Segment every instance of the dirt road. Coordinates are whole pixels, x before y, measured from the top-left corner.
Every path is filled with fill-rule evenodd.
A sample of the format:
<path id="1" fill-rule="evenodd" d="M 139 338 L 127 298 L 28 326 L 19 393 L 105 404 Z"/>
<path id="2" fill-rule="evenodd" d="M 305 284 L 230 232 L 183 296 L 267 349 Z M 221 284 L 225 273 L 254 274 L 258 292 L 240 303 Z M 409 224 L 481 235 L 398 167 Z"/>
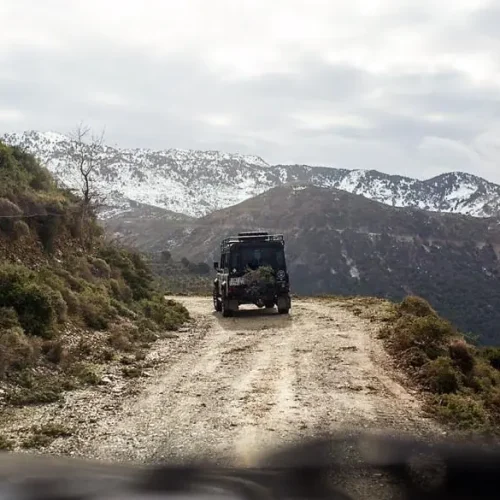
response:
<path id="1" fill-rule="evenodd" d="M 213 312 L 209 298 L 182 298 L 195 320 L 188 340 L 174 349 L 166 342 L 155 355 L 169 358 L 147 381 L 137 396 L 124 402 L 118 413 L 111 414 L 100 422 L 92 439 L 80 447 L 78 454 L 113 461 L 155 462 L 173 457 L 206 456 L 237 464 L 249 463 L 262 448 L 325 431 L 343 429 L 381 430 L 394 429 L 422 433 L 435 430 L 430 422 L 422 416 L 419 402 L 395 380 L 376 334 L 377 325 L 356 316 L 339 303 L 314 300 L 297 300 L 289 317 L 254 308 L 243 309 L 234 318 L 223 318 Z"/>

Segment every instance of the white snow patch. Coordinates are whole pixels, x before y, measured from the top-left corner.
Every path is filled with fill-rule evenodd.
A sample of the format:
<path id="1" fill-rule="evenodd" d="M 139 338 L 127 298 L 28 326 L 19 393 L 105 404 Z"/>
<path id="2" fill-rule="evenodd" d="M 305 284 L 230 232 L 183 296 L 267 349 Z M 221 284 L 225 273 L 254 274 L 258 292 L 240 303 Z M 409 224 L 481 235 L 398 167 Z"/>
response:
<path id="1" fill-rule="evenodd" d="M 214 151 L 201 151 L 174 149 L 160 150 L 150 150 L 142 148 L 127 149 L 105 146 L 101 153 L 103 166 L 95 175 L 95 187 L 113 200 L 113 208 L 126 210 L 130 206 L 119 201 L 119 197 L 197 217 L 205 215 L 213 211 L 237 204 L 284 183 L 300 183 L 293 190 L 305 189 L 304 184 L 345 190 L 395 207 L 418 207 L 426 210 L 466 214 L 478 217 L 491 217 L 500 211 L 500 187 L 473 176 L 455 173 L 429 181 L 393 177 L 372 171 L 319 168 L 293 165 L 271 166 L 258 156 L 237 154 Z M 80 188 L 78 173 L 69 166 L 65 156 L 69 138 L 59 133 L 30 131 L 22 133 L 5 134 L 3 138 L 7 143 L 19 145 L 39 157 L 60 183 L 74 189 Z"/>

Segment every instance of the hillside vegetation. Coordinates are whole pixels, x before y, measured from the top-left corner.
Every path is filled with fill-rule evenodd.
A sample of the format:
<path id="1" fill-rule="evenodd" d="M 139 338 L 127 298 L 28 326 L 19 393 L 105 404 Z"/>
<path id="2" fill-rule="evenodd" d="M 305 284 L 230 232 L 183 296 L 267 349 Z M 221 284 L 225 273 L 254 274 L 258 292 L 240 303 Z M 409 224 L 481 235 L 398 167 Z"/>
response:
<path id="1" fill-rule="evenodd" d="M 144 254 L 144 258 L 152 270 L 156 280 L 167 295 L 196 295 L 203 296 L 212 294 L 213 284 L 213 278 L 210 266 L 204 262 L 195 263 L 184 257 L 178 260 L 173 259 L 169 251 L 165 250 L 159 253 L 148 253 Z"/>
<path id="2" fill-rule="evenodd" d="M 187 310 L 175 301 L 166 301 L 154 283 L 151 271 L 140 255 L 106 242 L 94 216 L 82 210 L 82 201 L 72 193 L 57 187 L 50 174 L 30 155 L 17 148 L 0 144 L 0 406 L 50 402 L 59 399 L 63 391 L 89 384 L 99 384 L 101 366 L 114 360 L 137 366 L 139 372 L 144 349 L 168 330 L 175 330 L 189 318 Z"/>
<path id="3" fill-rule="evenodd" d="M 378 321 L 383 320 L 385 324 L 380 333 L 387 350 L 394 358 L 396 364 L 408 374 L 412 383 L 418 385 L 425 397 L 428 410 L 443 423 L 461 431 L 500 435 L 500 348 L 483 348 L 472 345 L 451 323 L 440 317 L 427 301 L 417 296 L 408 296 L 398 304 L 382 301 L 377 302 L 378 306 L 382 305 L 382 315 L 373 316 L 372 302 L 378 299 L 356 298 L 345 302 L 346 306 L 358 315 L 364 315 Z"/>

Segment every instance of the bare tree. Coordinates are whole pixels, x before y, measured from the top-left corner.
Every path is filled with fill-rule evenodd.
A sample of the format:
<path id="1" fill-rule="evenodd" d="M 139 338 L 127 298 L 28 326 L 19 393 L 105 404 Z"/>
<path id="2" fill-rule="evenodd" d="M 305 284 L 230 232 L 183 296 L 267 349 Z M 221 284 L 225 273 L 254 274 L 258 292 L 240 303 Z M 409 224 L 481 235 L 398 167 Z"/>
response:
<path id="1" fill-rule="evenodd" d="M 79 187 L 82 197 L 81 215 L 82 235 L 82 242 L 88 245 L 92 245 L 92 234 L 90 222 L 95 216 L 99 208 L 104 204 L 105 198 L 102 193 L 100 193 L 95 184 L 95 176 L 100 164 L 104 140 L 104 131 L 99 135 L 94 134 L 90 128 L 81 122 L 69 136 L 70 140 L 68 145 L 67 158 L 70 166 L 78 178 Z"/>

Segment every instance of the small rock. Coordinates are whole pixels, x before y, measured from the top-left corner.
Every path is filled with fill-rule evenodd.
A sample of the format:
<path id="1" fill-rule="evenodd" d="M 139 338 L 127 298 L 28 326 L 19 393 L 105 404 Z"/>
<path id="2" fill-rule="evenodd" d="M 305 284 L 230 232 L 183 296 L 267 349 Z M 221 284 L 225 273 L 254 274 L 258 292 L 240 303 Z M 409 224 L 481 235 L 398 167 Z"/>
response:
<path id="1" fill-rule="evenodd" d="M 107 385 L 111 384 L 112 382 L 111 378 L 108 376 L 106 376 L 101 379 L 101 383 Z"/>

